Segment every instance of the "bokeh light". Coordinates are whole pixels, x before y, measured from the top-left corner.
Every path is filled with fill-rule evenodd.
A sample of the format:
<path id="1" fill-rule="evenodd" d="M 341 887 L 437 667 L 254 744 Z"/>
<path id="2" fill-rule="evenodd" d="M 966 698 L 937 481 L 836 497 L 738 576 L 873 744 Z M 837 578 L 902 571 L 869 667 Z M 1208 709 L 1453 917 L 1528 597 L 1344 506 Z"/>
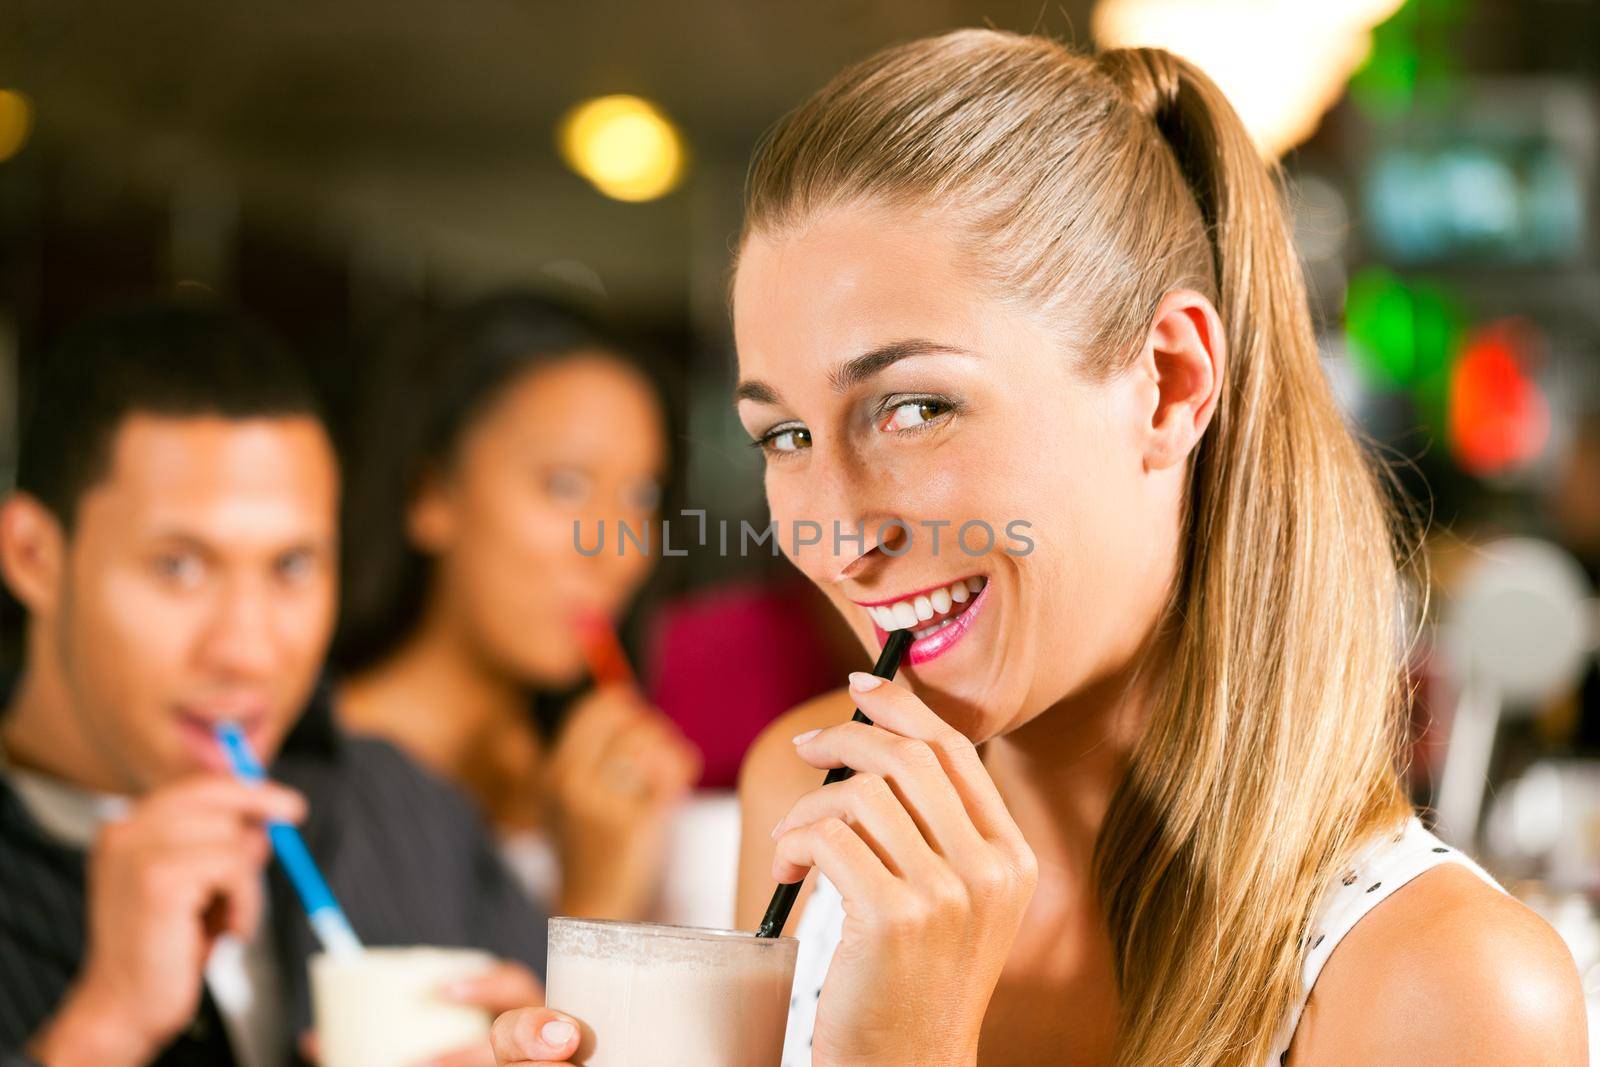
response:
<path id="1" fill-rule="evenodd" d="M 1503 474 L 1525 466 L 1539 457 L 1549 439 L 1551 415 L 1548 402 L 1529 371 L 1536 334 L 1530 324 L 1516 320 L 1498 320 L 1480 329 L 1470 338 L 1453 367 L 1450 380 L 1449 443 L 1453 457 L 1464 470 L 1481 476 Z"/>
<path id="2" fill-rule="evenodd" d="M 1343 94 L 1347 80 L 1367 60 L 1372 48 L 1372 28 L 1398 11 L 1402 0 L 1324 0 L 1315 4 L 1296 0 L 1100 0 L 1093 13 L 1092 33 L 1101 48 L 1146 46 L 1164 48 L 1189 60 L 1206 72 L 1226 94 L 1263 153 L 1275 157 L 1311 136 L 1325 111 Z"/>
<path id="3" fill-rule="evenodd" d="M 10 159 L 26 145 L 33 123 L 33 110 L 30 100 L 22 93 L 14 90 L 0 89 L 0 162 Z"/>
<path id="4" fill-rule="evenodd" d="M 671 120 L 653 103 L 637 96 L 618 94 L 593 99 L 575 106 L 561 122 L 557 144 L 566 163 L 605 195 L 622 201 L 641 202 L 663 197 L 680 183 L 686 169 L 687 153 L 682 136 Z"/>
<path id="5" fill-rule="evenodd" d="M 1457 301 L 1446 290 L 1424 283 L 1410 283 L 1380 266 L 1359 270 L 1351 277 L 1345 301 L 1345 326 L 1353 358 L 1369 384 L 1378 389 L 1410 388 L 1441 378 L 1460 342 L 1464 316 Z"/>

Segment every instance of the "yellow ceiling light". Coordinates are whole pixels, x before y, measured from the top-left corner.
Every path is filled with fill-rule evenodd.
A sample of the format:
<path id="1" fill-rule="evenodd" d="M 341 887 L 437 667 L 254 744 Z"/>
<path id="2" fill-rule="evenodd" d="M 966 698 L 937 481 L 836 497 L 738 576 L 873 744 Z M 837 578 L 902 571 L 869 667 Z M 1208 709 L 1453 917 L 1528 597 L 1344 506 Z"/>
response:
<path id="1" fill-rule="evenodd" d="M 655 104 L 636 96 L 620 94 L 596 98 L 577 105 L 563 118 L 558 133 L 558 146 L 566 163 L 607 197 L 630 202 L 648 201 L 666 195 L 681 182 L 688 158 L 683 138 L 675 125 Z"/>
<path id="2" fill-rule="evenodd" d="M 1372 46 L 1371 29 L 1399 9 L 1404 0 L 1214 0 L 1100 0 L 1093 13 L 1092 33 L 1099 47 L 1162 47 L 1189 60 L 1206 72 L 1229 98 L 1264 154 L 1277 157 L 1315 132 L 1323 113 L 1337 101 L 1352 73 L 1366 58 Z"/>
<path id="3" fill-rule="evenodd" d="M 20 151 L 27 141 L 33 123 L 33 108 L 28 98 L 19 91 L 0 89 L 0 162 L 7 160 Z"/>

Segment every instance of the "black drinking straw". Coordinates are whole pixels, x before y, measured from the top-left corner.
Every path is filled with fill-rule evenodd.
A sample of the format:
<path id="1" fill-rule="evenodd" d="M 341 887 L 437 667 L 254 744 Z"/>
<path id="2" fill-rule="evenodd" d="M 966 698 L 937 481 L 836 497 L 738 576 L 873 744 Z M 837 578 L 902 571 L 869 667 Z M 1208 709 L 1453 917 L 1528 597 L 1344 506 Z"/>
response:
<path id="1" fill-rule="evenodd" d="M 802 882 L 778 884 L 756 933 L 756 937 L 773 938 L 780 936 L 799 893 Z M 871 674 L 887 680 L 894 677 L 902 658 L 912 639 L 912 632 L 908 629 L 898 629 L 890 633 Z M 856 772 L 848 766 L 828 770 L 823 785 L 832 784 L 849 778 Z M 851 720 L 871 725 L 873 721 L 856 708 Z"/>

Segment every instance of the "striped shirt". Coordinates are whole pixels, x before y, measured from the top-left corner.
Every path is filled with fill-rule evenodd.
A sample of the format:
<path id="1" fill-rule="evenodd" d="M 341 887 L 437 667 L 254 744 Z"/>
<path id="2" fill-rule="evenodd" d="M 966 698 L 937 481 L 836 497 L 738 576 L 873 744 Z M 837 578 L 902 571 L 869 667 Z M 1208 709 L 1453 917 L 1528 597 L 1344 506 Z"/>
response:
<path id="1" fill-rule="evenodd" d="M 385 741 L 345 734 L 335 725 L 326 689 L 320 691 L 287 739 L 271 770 L 274 778 L 305 793 L 310 809 L 302 834 L 361 939 L 369 945 L 426 945 L 476 947 L 527 965 L 543 977 L 547 916 L 526 898 L 504 866 L 481 815 L 460 792 L 429 775 Z M 0 1067 L 30 1064 L 20 1051 L 55 1010 L 80 966 L 85 942 L 84 853 L 53 836 L 40 825 L 4 776 L 0 776 Z M 311 1026 L 306 960 L 318 947 L 290 885 L 275 864 L 268 875 L 271 954 L 277 961 L 277 999 L 283 1010 L 282 1062 L 298 1062 L 297 1037 Z M 195 1021 L 154 1062 L 162 1067 L 235 1063 L 209 993 L 202 998 Z"/>

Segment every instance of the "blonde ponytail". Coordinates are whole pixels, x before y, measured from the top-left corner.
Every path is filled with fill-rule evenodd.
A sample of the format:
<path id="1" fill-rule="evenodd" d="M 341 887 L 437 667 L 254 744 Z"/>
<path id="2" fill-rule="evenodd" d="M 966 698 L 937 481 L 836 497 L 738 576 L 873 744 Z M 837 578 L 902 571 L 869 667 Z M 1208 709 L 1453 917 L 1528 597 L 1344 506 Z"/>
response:
<path id="1" fill-rule="evenodd" d="M 1395 776 L 1400 682 L 1399 585 L 1385 510 L 1372 473 L 1338 412 L 1319 365 L 1305 292 L 1275 178 L 1219 89 L 1191 64 L 1161 50 L 1135 49 L 1104 54 L 1098 64 L 1166 143 L 1197 202 L 1215 256 L 1217 305 L 1229 339 L 1228 389 L 1191 475 L 1189 557 L 1175 599 L 1184 621 L 1167 693 L 1103 828 L 1099 844 L 1100 886 L 1115 944 L 1124 1008 L 1121 1064 L 1259 1064 L 1299 988 L 1301 950 L 1317 895 L 1366 835 L 1385 831 L 1409 813 Z"/>

